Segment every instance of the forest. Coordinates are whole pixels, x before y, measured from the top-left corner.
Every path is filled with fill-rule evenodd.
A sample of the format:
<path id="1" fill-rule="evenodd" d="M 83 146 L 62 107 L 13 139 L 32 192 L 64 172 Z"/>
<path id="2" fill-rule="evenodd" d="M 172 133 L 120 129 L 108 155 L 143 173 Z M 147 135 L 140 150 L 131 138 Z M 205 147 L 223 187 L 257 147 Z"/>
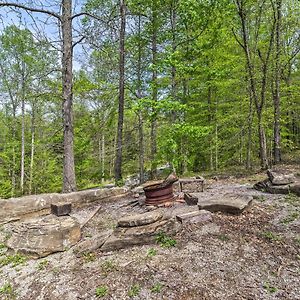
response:
<path id="1" fill-rule="evenodd" d="M 140 182 L 156 177 L 157 168 L 169 164 L 179 175 L 236 168 L 248 171 L 257 168 L 266 169 L 274 165 L 300 156 L 300 30 L 300 2 L 292 0 L 99 0 L 63 0 L 59 1 L 23 0 L 11 2 L 0 0 L 0 198 L 57 191 L 69 192 L 96 186 L 112 180 L 119 186 L 128 175 L 138 174 Z"/>

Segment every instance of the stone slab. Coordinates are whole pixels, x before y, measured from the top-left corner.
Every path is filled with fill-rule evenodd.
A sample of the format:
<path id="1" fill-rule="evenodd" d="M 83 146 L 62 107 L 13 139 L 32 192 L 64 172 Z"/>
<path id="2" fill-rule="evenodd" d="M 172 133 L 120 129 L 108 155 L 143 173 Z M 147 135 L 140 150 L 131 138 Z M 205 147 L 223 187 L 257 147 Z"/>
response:
<path id="1" fill-rule="evenodd" d="M 181 224 L 175 220 L 175 218 L 165 220 L 161 220 L 147 225 L 135 227 L 130 227 L 126 228 L 124 227 L 120 227 L 116 228 L 113 234 L 108 238 L 104 244 L 100 249 L 102 251 L 113 251 L 121 249 L 138 245 L 142 245 L 155 243 L 155 238 L 158 233 L 162 231 L 170 236 L 174 235 L 181 229 Z"/>
<path id="2" fill-rule="evenodd" d="M 267 170 L 267 174 L 273 186 L 274 185 L 287 185 L 295 182 L 296 180 L 296 178 L 293 173 L 286 171 L 281 171 Z"/>
<path id="3" fill-rule="evenodd" d="M 42 218 L 34 218 L 16 225 L 10 238 L 7 242 L 8 247 L 16 252 L 20 252 L 32 255 L 34 257 L 44 257 L 52 253 L 64 251 L 74 245 L 80 240 L 81 234 L 80 225 L 74 217 L 66 216 L 58 217 L 54 215 L 50 215 Z"/>
<path id="4" fill-rule="evenodd" d="M 193 224 L 211 222 L 212 220 L 212 214 L 210 211 L 204 210 L 196 210 L 198 211 L 189 212 L 184 214 L 176 215 L 176 219 L 183 224 L 189 223 Z"/>
<path id="5" fill-rule="evenodd" d="M 202 209 L 207 210 L 213 212 L 217 212 L 217 211 L 234 214 L 239 214 L 241 213 L 252 204 L 253 197 L 251 196 L 239 194 L 225 194 L 223 195 L 218 195 L 218 197 L 212 199 L 199 201 L 198 205 L 199 209 Z"/>
<path id="6" fill-rule="evenodd" d="M 65 194 L 54 193 L 48 194 L 33 195 L 16 198 L 4 199 L 0 199 L 1 203 L 0 216 L 0 224 L 27 218 L 49 214 L 51 204 L 63 202 L 71 203 L 72 206 L 79 207 L 84 206 L 97 201 L 103 201 L 110 198 L 119 196 L 124 195 L 128 192 L 126 188 L 118 188 L 104 189 L 95 189 L 87 190 Z"/>
<path id="7" fill-rule="evenodd" d="M 141 226 L 153 223 L 163 218 L 163 214 L 158 210 L 154 210 L 156 211 L 151 211 L 141 214 L 137 214 L 129 216 L 125 216 L 125 217 L 119 219 L 117 223 L 118 227 L 130 227 Z"/>

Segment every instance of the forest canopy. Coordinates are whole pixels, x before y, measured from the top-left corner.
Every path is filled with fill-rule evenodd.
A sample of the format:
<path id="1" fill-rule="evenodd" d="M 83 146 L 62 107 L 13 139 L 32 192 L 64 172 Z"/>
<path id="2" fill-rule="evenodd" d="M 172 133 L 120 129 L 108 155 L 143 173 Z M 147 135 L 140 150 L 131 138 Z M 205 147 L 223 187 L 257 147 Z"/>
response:
<path id="1" fill-rule="evenodd" d="M 300 138 L 300 87 L 299 83 L 300 33 L 300 2 L 290 0 L 164 0 L 104 0 L 18 1 L 10 2 L 1 0 L 0 8 L 0 197 L 5 198 L 27 194 L 60 191 L 68 192 L 94 186 L 113 179 L 119 185 L 127 175 L 138 174 L 140 182 L 155 176 L 158 167 L 166 164 L 171 165 L 178 174 L 193 173 L 236 166 L 248 170 L 258 167 L 265 169 L 291 156 L 299 156 Z"/>

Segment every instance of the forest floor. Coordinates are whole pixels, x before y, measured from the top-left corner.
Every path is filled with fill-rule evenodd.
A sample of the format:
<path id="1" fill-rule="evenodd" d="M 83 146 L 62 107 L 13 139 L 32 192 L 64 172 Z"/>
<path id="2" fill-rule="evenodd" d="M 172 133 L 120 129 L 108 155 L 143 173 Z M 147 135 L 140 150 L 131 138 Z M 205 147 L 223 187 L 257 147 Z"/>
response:
<path id="1" fill-rule="evenodd" d="M 275 299 L 296 300 L 300 298 L 300 198 L 292 195 L 275 195 L 263 193 L 252 189 L 253 183 L 261 179 L 264 175 L 257 175 L 238 179 L 231 178 L 210 182 L 203 194 L 203 198 L 230 192 L 244 193 L 253 196 L 255 200 L 250 209 L 238 216 L 215 213 L 212 222 L 199 226 L 193 225 L 185 227 L 174 239 L 177 243 L 175 247 L 165 248 L 156 244 L 133 247 L 113 252 L 103 253 L 97 251 L 77 257 L 71 249 L 62 253 L 57 253 L 38 260 L 15 258 L 11 264 L 0 267 L 0 299 L 42 300 L 111 299 L 151 299 L 206 300 L 219 299 L 226 300 L 259 299 Z M 114 227 L 118 218 L 132 212 L 144 212 L 144 207 L 132 207 L 124 205 L 131 199 L 125 198 L 103 204 L 102 209 L 88 224 L 83 233 L 84 236 L 90 236 L 104 229 Z M 72 214 L 81 222 L 94 210 L 96 206 L 76 211 Z M 2 228 L 2 240 L 8 227 Z"/>

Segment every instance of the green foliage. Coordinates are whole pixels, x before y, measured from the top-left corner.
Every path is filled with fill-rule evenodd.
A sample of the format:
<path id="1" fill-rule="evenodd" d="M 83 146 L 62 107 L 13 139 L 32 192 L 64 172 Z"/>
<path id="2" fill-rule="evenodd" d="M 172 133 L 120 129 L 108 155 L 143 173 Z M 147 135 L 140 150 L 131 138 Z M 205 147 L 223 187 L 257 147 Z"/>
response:
<path id="1" fill-rule="evenodd" d="M 166 248 L 175 247 L 177 243 L 178 242 L 174 239 L 173 239 L 167 235 L 163 232 L 159 232 L 156 236 L 155 239 L 157 244 L 158 243 L 161 247 Z"/>
<path id="2" fill-rule="evenodd" d="M 293 222 L 298 219 L 300 214 L 299 213 L 298 211 L 295 211 L 291 213 L 281 220 L 281 223 L 285 224 L 289 224 L 289 223 Z"/>
<path id="3" fill-rule="evenodd" d="M 1 287 L 0 288 L 0 295 L 1 295 L 5 298 L 1 298 L 1 299 L 5 299 L 9 300 L 16 299 L 16 294 L 13 287 L 10 283 L 8 283 L 6 284 Z"/>
<path id="4" fill-rule="evenodd" d="M 130 297 L 134 297 L 138 295 L 139 295 L 139 294 L 141 290 L 141 288 L 139 284 L 135 284 L 131 286 L 128 292 L 128 296 Z"/>
<path id="5" fill-rule="evenodd" d="M 101 297 L 105 297 L 108 293 L 108 287 L 106 286 L 99 286 L 98 288 L 97 286 L 95 293 L 96 297 L 101 298 Z"/>
<path id="6" fill-rule="evenodd" d="M 96 260 L 96 256 L 95 253 L 91 252 L 85 252 L 84 254 L 83 252 L 83 257 L 85 262 L 87 263 L 92 262 Z"/>
<path id="7" fill-rule="evenodd" d="M 272 294 L 276 292 L 277 292 L 278 289 L 274 286 L 271 286 L 270 283 L 266 282 L 263 284 L 263 288 L 269 293 Z"/>
<path id="8" fill-rule="evenodd" d="M 262 233 L 262 236 L 268 240 L 272 242 L 278 242 L 282 240 L 282 237 L 270 231 L 266 231 Z"/>
<path id="9" fill-rule="evenodd" d="M 12 264 L 12 267 L 17 267 L 15 266 L 21 265 L 25 263 L 27 259 L 26 257 L 20 254 L 16 254 L 14 255 L 7 255 L 3 257 L 0 257 L 0 267 L 1 267 Z"/>
<path id="10" fill-rule="evenodd" d="M 45 259 L 45 260 L 40 261 L 37 266 L 37 269 L 41 271 L 47 269 L 49 265 L 49 261 Z"/>
<path id="11" fill-rule="evenodd" d="M 111 260 L 108 260 L 104 261 L 101 265 L 101 269 L 103 273 L 107 275 L 109 273 L 117 269 L 117 267 L 115 263 L 113 263 L 115 262 Z"/>
<path id="12" fill-rule="evenodd" d="M 147 253 L 147 257 L 152 258 L 150 257 L 154 257 L 157 253 L 157 250 L 153 248 L 150 248 Z"/>
<path id="13" fill-rule="evenodd" d="M 151 287 L 151 292 L 156 293 L 160 293 L 163 287 L 163 284 L 159 283 L 157 283 Z"/>

